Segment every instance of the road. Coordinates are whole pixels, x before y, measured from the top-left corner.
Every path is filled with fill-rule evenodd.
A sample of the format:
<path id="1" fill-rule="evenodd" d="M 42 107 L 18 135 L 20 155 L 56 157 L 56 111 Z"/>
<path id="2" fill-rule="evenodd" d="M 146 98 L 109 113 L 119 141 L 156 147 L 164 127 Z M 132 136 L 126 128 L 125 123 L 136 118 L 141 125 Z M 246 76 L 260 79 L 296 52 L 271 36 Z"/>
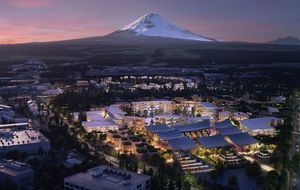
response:
<path id="1" fill-rule="evenodd" d="M 102 151 L 97 151 L 95 147 L 91 144 L 88 142 L 83 138 L 72 131 L 72 124 L 70 124 L 66 118 L 65 119 L 61 113 L 60 115 L 61 119 L 63 119 L 64 124 L 68 127 L 68 131 L 69 135 L 70 135 L 78 139 L 80 143 L 86 145 L 88 147 L 88 151 L 91 155 L 95 156 L 95 153 L 97 153 L 102 156 L 106 161 L 110 163 L 114 166 L 118 167 L 119 165 L 119 161 L 118 159 L 107 154 Z"/>
<path id="2" fill-rule="evenodd" d="M 300 131 L 300 96 L 296 95 L 295 96 L 293 102 L 293 117 L 292 126 L 293 124 L 292 137 L 291 141 L 292 143 L 291 148 L 290 150 L 291 158 L 292 160 L 295 154 L 296 154 L 297 148 L 297 140 L 298 142 L 300 141 L 296 139 L 300 137 L 299 133 Z M 298 185 L 295 187 L 294 171 L 292 170 L 290 170 L 290 174 L 289 185 L 289 190 L 297 189 L 300 188 L 299 185 L 295 184 Z"/>
<path id="3" fill-rule="evenodd" d="M 263 171 L 268 172 L 275 170 L 274 168 L 269 165 L 263 163 L 257 159 L 255 159 L 249 156 L 244 156 L 246 159 L 252 163 L 255 161 L 260 165 L 263 170 Z"/>

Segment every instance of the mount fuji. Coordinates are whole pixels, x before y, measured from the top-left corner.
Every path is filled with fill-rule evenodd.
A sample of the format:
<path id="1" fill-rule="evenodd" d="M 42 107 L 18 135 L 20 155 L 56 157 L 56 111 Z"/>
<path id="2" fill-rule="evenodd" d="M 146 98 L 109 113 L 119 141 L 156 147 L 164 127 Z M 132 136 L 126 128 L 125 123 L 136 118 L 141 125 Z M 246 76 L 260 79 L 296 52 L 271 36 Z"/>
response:
<path id="1" fill-rule="evenodd" d="M 200 41 L 205 42 L 217 42 L 215 41 L 217 40 L 199 35 L 198 35 L 192 32 L 181 28 L 171 23 L 163 18 L 158 14 L 150 13 L 151 14 L 147 14 L 128 25 L 108 35 L 111 36 L 138 36 L 155 37 L 175 39 L 188 40 Z"/>

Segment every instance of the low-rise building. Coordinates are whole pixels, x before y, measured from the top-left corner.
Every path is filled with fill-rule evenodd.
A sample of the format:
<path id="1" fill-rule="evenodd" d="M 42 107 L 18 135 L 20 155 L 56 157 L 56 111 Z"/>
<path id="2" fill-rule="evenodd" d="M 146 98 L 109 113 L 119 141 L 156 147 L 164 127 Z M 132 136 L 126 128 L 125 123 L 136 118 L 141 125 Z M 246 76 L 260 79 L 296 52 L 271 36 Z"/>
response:
<path id="1" fill-rule="evenodd" d="M 16 185 L 17 189 L 19 190 L 24 189 L 27 187 L 32 187 L 34 179 L 34 172 L 32 168 L 28 165 L 25 163 L 15 161 L 11 160 L 0 160 L 0 187 L 1 189 L 1 185 L 5 187 L 5 183 L 9 182 L 15 185 Z"/>
<path id="2" fill-rule="evenodd" d="M 145 175 L 126 170 L 119 168 L 114 167 L 105 165 L 101 165 L 90 169 L 85 172 L 78 173 L 68 177 L 64 178 L 64 190 L 98 190 L 102 189 L 113 190 L 150 190 L 150 176 Z"/>
<path id="3" fill-rule="evenodd" d="M 106 109 L 109 116 L 114 122 L 118 124 L 122 124 L 123 118 L 126 114 L 126 112 L 122 111 L 120 107 L 121 107 L 121 104 L 115 104 L 111 105 Z"/>
<path id="4" fill-rule="evenodd" d="M 173 102 L 168 100 L 155 100 L 151 101 L 144 101 L 132 102 L 132 108 L 135 114 L 142 115 L 148 115 L 167 114 L 171 114 L 173 110 Z"/>
<path id="5" fill-rule="evenodd" d="M 116 124 L 112 121 L 108 120 L 104 120 L 102 121 L 83 121 L 82 124 L 83 128 L 88 132 L 96 131 L 97 132 L 105 132 L 111 130 L 115 130 L 119 129 L 120 126 Z"/>
<path id="6" fill-rule="evenodd" d="M 123 125 L 126 126 L 134 132 L 137 133 L 141 134 L 145 134 L 146 133 L 145 126 L 145 119 L 143 117 L 131 116 L 124 116 L 123 119 Z"/>
<path id="7" fill-rule="evenodd" d="M 5 154 L 8 152 L 16 150 L 21 152 L 34 153 L 38 153 L 39 151 L 48 152 L 50 149 L 50 144 L 49 140 L 38 131 L 34 130 L 18 130 L 14 131 L 10 130 L 1 130 L 0 133 L 0 154 Z"/>
<path id="8" fill-rule="evenodd" d="M 221 121 L 225 120 L 231 117 L 231 112 L 227 111 L 222 111 L 218 113 L 218 120 Z"/>
<path id="9" fill-rule="evenodd" d="M 201 116 L 208 116 L 215 117 L 216 113 L 216 111 L 217 107 L 213 104 L 208 102 L 201 102 L 200 105 L 200 111 L 199 109 Z"/>
<path id="10" fill-rule="evenodd" d="M 240 128 L 244 131 L 248 132 L 249 134 L 253 136 L 262 135 L 271 135 L 271 136 L 275 135 L 276 129 L 272 126 L 276 126 L 283 122 L 282 119 L 281 119 L 274 117 L 263 117 L 259 118 L 256 118 L 248 119 L 240 121 Z"/>
<path id="11" fill-rule="evenodd" d="M 247 119 L 249 119 L 249 114 L 242 112 L 234 112 L 232 118 L 236 120 L 237 121 L 241 121 Z"/>

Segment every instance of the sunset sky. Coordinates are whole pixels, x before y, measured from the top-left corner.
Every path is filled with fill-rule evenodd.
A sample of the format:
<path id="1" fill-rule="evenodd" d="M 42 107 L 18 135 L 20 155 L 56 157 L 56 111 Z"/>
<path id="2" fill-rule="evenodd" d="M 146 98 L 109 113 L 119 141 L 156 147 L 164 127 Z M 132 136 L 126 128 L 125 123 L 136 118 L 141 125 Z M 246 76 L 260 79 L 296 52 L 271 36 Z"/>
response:
<path id="1" fill-rule="evenodd" d="M 166 19 L 182 27 L 199 34 L 220 40 L 229 41 L 239 41 L 262 42 L 268 41 L 279 37 L 294 36 L 300 38 L 300 0 L 0 0 L 0 43 L 20 43 L 27 42 L 48 41 L 105 35 L 126 25 L 147 13 L 157 13 Z"/>

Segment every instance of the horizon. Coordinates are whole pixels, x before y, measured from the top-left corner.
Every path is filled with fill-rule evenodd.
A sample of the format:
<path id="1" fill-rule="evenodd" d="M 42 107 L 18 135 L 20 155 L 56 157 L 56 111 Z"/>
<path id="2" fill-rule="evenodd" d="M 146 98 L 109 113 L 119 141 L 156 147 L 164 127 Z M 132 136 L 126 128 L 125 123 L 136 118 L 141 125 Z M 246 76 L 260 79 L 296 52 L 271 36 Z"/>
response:
<path id="1" fill-rule="evenodd" d="M 90 0 L 88 4 L 78 0 L 12 0 L 7 2 L 0 2 L 1 17 L 0 22 L 3 28 L 0 32 L 0 44 L 9 44 L 43 42 L 56 41 L 75 39 L 99 36 L 104 36 L 117 30 L 136 20 L 144 15 L 148 13 L 157 13 L 170 22 L 193 33 L 226 42 L 235 41 L 239 41 L 257 43 L 263 43 L 290 36 L 299 38 L 300 26 L 298 25 L 300 17 L 300 7 L 298 2 L 288 2 L 275 1 L 271 7 L 267 1 L 260 1 L 242 2 L 235 0 L 226 1 L 226 3 L 214 1 L 201 1 L 189 0 L 189 3 L 184 3 L 178 0 L 173 1 L 167 0 L 163 2 L 153 1 L 149 2 L 142 0 L 143 1 L 132 0 L 126 3 L 116 0 L 111 1 L 101 0 L 102 1 Z"/>

